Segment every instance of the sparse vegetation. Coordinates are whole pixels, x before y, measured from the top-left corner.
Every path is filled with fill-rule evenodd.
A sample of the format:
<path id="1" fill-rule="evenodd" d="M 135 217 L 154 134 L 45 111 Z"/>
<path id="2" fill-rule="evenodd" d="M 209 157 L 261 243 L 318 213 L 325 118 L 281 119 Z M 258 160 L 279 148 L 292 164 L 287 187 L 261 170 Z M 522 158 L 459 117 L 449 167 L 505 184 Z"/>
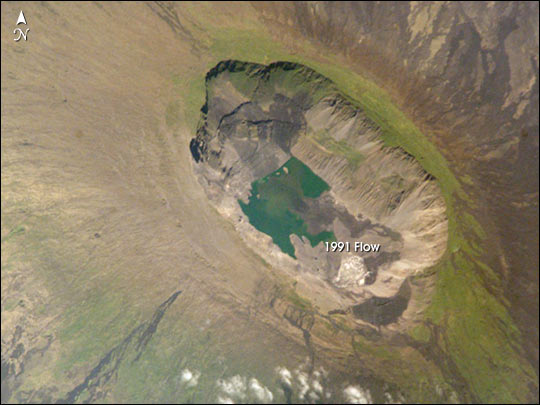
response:
<path id="1" fill-rule="evenodd" d="M 31 14 L 40 19 L 40 38 L 56 34 L 59 19 L 73 35 L 62 37 L 59 57 L 42 59 L 45 49 L 35 42 L 36 52 L 12 52 L 9 46 L 2 61 L 2 91 L 11 94 L 3 100 L 2 172 L 2 278 L 15 298 L 3 301 L 2 320 L 10 334 L 21 315 L 27 351 L 32 349 L 34 336 L 49 335 L 58 340 L 45 355 L 28 356 L 22 385 L 16 385 L 12 400 L 51 401 L 74 387 L 134 326 L 147 319 L 173 284 L 195 291 L 162 324 L 137 364 L 126 362 L 118 367 L 117 386 L 104 388 L 104 401 L 117 402 L 173 401 L 202 402 L 215 399 L 215 381 L 226 372 L 235 372 L 251 367 L 270 379 L 274 377 L 259 358 L 285 358 L 288 353 L 268 353 L 271 343 L 284 342 L 273 326 L 262 323 L 260 332 L 252 330 L 252 310 L 259 311 L 257 297 L 249 296 L 246 306 L 236 310 L 237 292 L 221 286 L 245 283 L 250 290 L 256 282 L 235 276 L 233 253 L 215 250 L 214 241 L 234 242 L 209 230 L 220 228 L 196 201 L 198 187 L 181 177 L 191 170 L 185 154 L 174 154 L 174 148 L 182 149 L 195 132 L 205 98 L 205 73 L 221 60 L 236 59 L 266 64 L 281 60 L 304 64 L 324 75 L 382 129 L 382 138 L 387 147 L 399 147 L 414 156 L 439 184 L 445 198 L 449 228 L 448 250 L 441 262 L 428 271 L 437 277 L 435 290 L 424 319 L 438 328 L 440 338 L 434 342 L 455 366 L 475 399 L 481 402 L 526 402 L 529 385 L 538 387 L 537 376 L 520 351 L 521 337 L 503 300 L 500 276 L 483 261 L 486 233 L 469 208 L 475 206 L 460 184 L 473 184 L 469 176 L 456 177 L 444 157 L 380 87 L 356 73 L 336 55 L 329 52 L 323 57 L 315 45 L 298 39 L 294 45 L 283 43 L 268 33 L 247 4 L 241 13 L 219 14 L 207 3 L 186 3 L 177 26 L 137 30 L 130 24 L 99 24 L 114 21 L 103 4 L 66 8 L 66 16 L 58 16 L 54 6 L 34 3 L 26 8 L 50 7 Z M 437 384 L 449 392 L 443 373 L 445 362 L 435 363 L 411 348 L 396 348 L 386 341 L 375 344 L 360 338 L 342 350 L 356 351 L 365 371 L 401 387 L 416 400 L 436 398 Z M 194 359 L 207 371 L 196 389 L 180 389 L 179 371 Z M 354 168 L 364 157 L 344 142 L 338 142 L 319 134 L 318 142 L 332 153 L 343 154 Z M 284 297 L 299 309 L 313 310 L 312 302 L 289 287 Z M 422 323 L 409 331 L 409 336 L 424 345 L 433 336 Z M 336 90 L 311 82 L 305 89 L 315 101 Z M 152 197 L 173 194 L 169 211 L 161 210 Z M 270 266 L 242 251 L 244 267 Z M 123 40 L 113 50 L 92 44 L 107 44 L 115 34 Z M 230 80 L 241 92 L 251 91 L 238 76 Z M 38 133 L 36 145 L 18 146 L 23 137 L 30 137 Z M 343 331 L 355 333 L 343 316 L 335 316 Z M 157 147 L 154 137 L 165 140 L 169 131 L 178 138 Z M 70 92 L 68 105 L 56 96 L 60 89 Z M 193 244 L 185 235 L 197 229 L 202 235 Z M 213 256 L 222 255 L 224 265 L 217 270 Z M 17 69 L 23 55 L 31 69 Z M 139 16 L 146 18 L 147 5 L 140 5 Z M 182 221 L 184 228 L 168 227 L 172 221 Z M 89 237 L 98 229 L 102 237 L 97 241 Z M 191 33 L 190 39 L 182 40 L 183 28 Z M 15 115 L 14 111 L 31 111 L 33 115 Z M 46 131 L 38 118 L 48 119 Z M 13 5 L 2 3 L 2 13 Z M 303 83 L 281 83 L 282 88 Z M 29 108 L 17 108 L 22 99 Z M 19 299 L 26 292 L 33 300 Z"/>
<path id="2" fill-rule="evenodd" d="M 343 140 L 337 141 L 328 134 L 326 130 L 318 131 L 312 135 L 312 139 L 329 152 L 343 157 L 347 160 L 350 170 L 354 172 L 365 159 L 364 155 L 356 150 Z"/>

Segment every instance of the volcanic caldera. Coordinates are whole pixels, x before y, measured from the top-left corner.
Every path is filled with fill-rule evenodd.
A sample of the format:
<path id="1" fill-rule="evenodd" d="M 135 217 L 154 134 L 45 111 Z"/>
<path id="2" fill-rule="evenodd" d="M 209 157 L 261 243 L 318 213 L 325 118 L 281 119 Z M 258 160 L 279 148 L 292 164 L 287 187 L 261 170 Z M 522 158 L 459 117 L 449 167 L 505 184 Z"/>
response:
<path id="1" fill-rule="evenodd" d="M 446 246 L 448 229 L 444 201 L 434 178 L 427 174 L 412 156 L 400 149 L 385 146 L 380 137 L 381 130 L 328 79 L 308 67 L 288 62 L 280 62 L 264 65 L 229 60 L 218 64 L 206 75 L 206 98 L 196 136 L 190 143 L 196 173 L 210 200 L 221 214 L 230 219 L 247 244 L 268 262 L 309 284 L 327 297 L 327 310 L 341 309 L 379 299 L 402 298 L 407 278 L 434 264 L 442 255 Z M 395 320 L 406 308 L 406 304 L 388 308 L 392 313 L 375 319 L 357 308 L 354 315 L 374 323 L 387 323 Z M 342 241 L 349 248 L 333 251 L 326 242 Z M 352 249 L 359 241 L 368 246 L 363 252 Z"/>

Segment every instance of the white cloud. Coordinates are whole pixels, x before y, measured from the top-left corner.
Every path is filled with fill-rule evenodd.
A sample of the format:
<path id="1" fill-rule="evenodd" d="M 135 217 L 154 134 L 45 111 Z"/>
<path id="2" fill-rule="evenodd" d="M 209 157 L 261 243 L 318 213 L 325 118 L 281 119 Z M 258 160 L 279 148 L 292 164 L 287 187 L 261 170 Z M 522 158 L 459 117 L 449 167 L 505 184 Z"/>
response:
<path id="1" fill-rule="evenodd" d="M 344 391 L 345 398 L 348 403 L 361 404 L 367 404 L 371 403 L 371 396 L 368 390 L 364 390 L 360 387 L 356 386 L 348 386 Z"/>
<path id="2" fill-rule="evenodd" d="M 287 368 L 283 367 L 277 367 L 276 371 L 280 378 L 280 381 L 290 387 L 292 382 L 292 375 L 290 371 Z"/>
<path id="3" fill-rule="evenodd" d="M 297 380 L 300 386 L 299 397 L 302 401 L 309 390 L 308 377 L 306 373 L 299 371 L 296 372 L 297 376 Z"/>
<path id="4" fill-rule="evenodd" d="M 308 396 L 311 402 L 316 402 L 320 399 L 318 394 L 314 391 L 310 391 Z"/>
<path id="5" fill-rule="evenodd" d="M 186 368 L 186 369 L 182 370 L 181 377 L 181 381 L 186 387 L 190 388 L 195 386 L 199 383 L 198 382 L 200 376 L 200 372 L 197 371 L 193 372 Z"/>
<path id="6" fill-rule="evenodd" d="M 268 403 L 273 401 L 274 396 L 272 392 L 255 378 L 250 378 L 248 384 L 247 377 L 236 375 L 227 379 L 219 379 L 216 384 L 222 392 L 218 397 L 218 402 L 223 403 L 246 402 L 253 403 L 251 402 Z"/>
<path id="7" fill-rule="evenodd" d="M 321 384 L 318 380 L 314 380 L 312 383 L 313 390 L 320 394 L 321 393 L 323 392 L 323 388 Z"/>
<path id="8" fill-rule="evenodd" d="M 225 394 L 232 398 L 236 397 L 242 400 L 245 399 L 246 393 L 245 394 L 246 388 L 246 378 L 239 375 L 235 375 L 227 380 L 223 380 L 221 379 L 217 381 L 217 384 Z"/>
<path id="9" fill-rule="evenodd" d="M 258 380 L 254 378 L 251 378 L 249 384 L 250 390 L 257 399 L 257 400 L 261 402 L 266 403 L 272 402 L 273 398 L 272 392 L 266 387 L 260 384 Z"/>
<path id="10" fill-rule="evenodd" d="M 307 358 L 305 363 L 300 364 L 292 373 L 285 367 L 277 367 L 276 372 L 282 384 L 284 384 L 293 390 L 300 401 L 317 402 L 324 398 L 327 400 L 333 395 L 325 388 L 324 383 L 327 377 L 328 373 L 322 366 L 315 370 L 311 374 L 307 372 L 309 365 L 309 358 Z"/>

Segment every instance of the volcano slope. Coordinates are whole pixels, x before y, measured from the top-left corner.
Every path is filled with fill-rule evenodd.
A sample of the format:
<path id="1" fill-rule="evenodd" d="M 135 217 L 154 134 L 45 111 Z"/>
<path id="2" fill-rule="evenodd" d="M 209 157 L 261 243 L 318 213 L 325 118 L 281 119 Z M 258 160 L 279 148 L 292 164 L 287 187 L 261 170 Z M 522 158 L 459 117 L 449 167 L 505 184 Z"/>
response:
<path id="1" fill-rule="evenodd" d="M 206 77 L 206 101 L 196 137 L 190 143 L 196 171 L 210 199 L 221 213 L 232 221 L 249 246 L 255 246 L 257 252 L 274 267 L 287 270 L 309 289 L 320 288 L 319 294 L 327 298 L 321 310 L 326 312 L 361 303 L 375 296 L 390 298 L 397 294 L 408 276 L 421 273 L 427 267 L 434 265 L 443 254 L 447 241 L 447 224 L 443 198 L 435 182 L 410 155 L 397 148 L 385 147 L 380 139 L 380 129 L 357 107 L 345 98 L 331 81 L 305 66 L 280 61 L 267 66 L 226 60 L 211 69 Z M 313 198 L 289 197 L 281 191 L 292 186 L 290 181 L 277 182 L 293 176 L 294 162 L 303 162 L 326 182 Z M 308 224 L 303 234 L 286 235 L 284 242 L 276 243 L 277 237 L 269 238 L 257 230 L 264 229 L 265 221 L 282 228 L 297 222 Z M 382 246 L 382 250 L 376 252 L 332 251 L 323 243 L 325 238 L 355 245 L 355 241 Z M 269 210 L 276 210 L 279 204 L 288 201 L 284 220 L 280 222 L 278 214 L 273 215 L 247 210 L 255 204 L 267 204 Z M 397 313 L 379 314 L 386 323 L 397 320 L 407 305 Z M 389 304 L 382 310 L 395 311 Z M 299 276 L 308 272 L 312 277 Z M 342 294 L 335 294 L 336 287 Z"/>
<path id="2" fill-rule="evenodd" d="M 538 402 L 538 3 L 1 3 L 2 402 Z M 369 164 L 355 152 L 362 140 L 333 138 L 338 133 L 300 131 L 290 150 L 277 151 L 276 158 L 294 157 L 330 187 L 315 198 L 303 196 L 300 201 L 335 218 L 317 230 L 310 216 L 290 236 L 297 259 L 275 248 L 270 236 L 258 231 L 245 218 L 238 199 L 249 207 L 254 183 L 245 183 L 246 193 L 236 198 L 220 190 L 226 183 L 207 162 L 194 162 L 189 143 L 196 136 L 206 98 L 205 75 L 224 60 L 246 61 L 270 67 L 279 60 L 301 65 L 329 79 L 339 91 L 305 104 L 303 116 L 314 125 L 333 96 L 337 106 L 366 116 L 383 147 L 376 155 L 411 171 L 403 180 L 424 178 L 437 207 L 444 198 L 447 244 L 441 257 L 413 258 L 422 264 L 435 263 L 414 276 L 408 271 L 400 276 L 409 280 L 396 290 L 362 297 L 330 273 L 321 276 L 292 266 L 306 263 L 312 244 L 295 235 L 319 235 L 318 231 L 351 232 L 338 226 L 348 214 L 376 227 L 399 257 L 386 257 L 372 285 L 367 277 L 362 288 L 373 288 L 390 267 L 409 256 L 402 218 L 390 224 L 392 204 L 347 204 L 348 186 L 344 182 L 354 176 L 328 177 L 316 164 L 322 154 L 345 166 L 345 161 Z M 256 187 L 267 176 L 292 183 L 289 160 L 252 177 Z M 22 8 L 29 30 L 28 41 L 14 41 L 13 31 Z M 252 94 L 241 79 L 238 90 L 226 84 L 227 103 Z M 377 316 L 382 307 L 407 307 L 397 319 Z M 234 157 L 233 140 L 223 143 L 229 157 Z M 273 88 L 271 92 L 292 98 L 285 89 Z M 313 117 L 305 114 L 312 107 L 321 108 Z M 414 229 L 417 239 L 429 235 Z"/>

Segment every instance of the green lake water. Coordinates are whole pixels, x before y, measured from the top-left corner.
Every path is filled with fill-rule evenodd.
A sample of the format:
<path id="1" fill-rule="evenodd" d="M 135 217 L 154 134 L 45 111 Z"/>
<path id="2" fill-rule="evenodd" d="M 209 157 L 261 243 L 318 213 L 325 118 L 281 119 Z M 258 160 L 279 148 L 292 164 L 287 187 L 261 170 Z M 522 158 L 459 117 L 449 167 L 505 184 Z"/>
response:
<path id="1" fill-rule="evenodd" d="M 325 191 L 330 189 L 329 185 L 298 159 L 293 157 L 277 170 L 262 178 L 253 182 L 248 204 L 238 200 L 242 210 L 247 216 L 251 224 L 258 230 L 271 236 L 273 241 L 284 252 L 295 258 L 295 251 L 289 237 L 293 234 L 304 236 L 310 241 L 311 245 L 315 246 L 322 241 L 334 241 L 335 237 L 332 231 L 324 231 L 316 235 L 310 234 L 304 221 L 298 213 L 303 211 L 306 207 L 304 200 L 308 198 L 317 198 Z"/>

